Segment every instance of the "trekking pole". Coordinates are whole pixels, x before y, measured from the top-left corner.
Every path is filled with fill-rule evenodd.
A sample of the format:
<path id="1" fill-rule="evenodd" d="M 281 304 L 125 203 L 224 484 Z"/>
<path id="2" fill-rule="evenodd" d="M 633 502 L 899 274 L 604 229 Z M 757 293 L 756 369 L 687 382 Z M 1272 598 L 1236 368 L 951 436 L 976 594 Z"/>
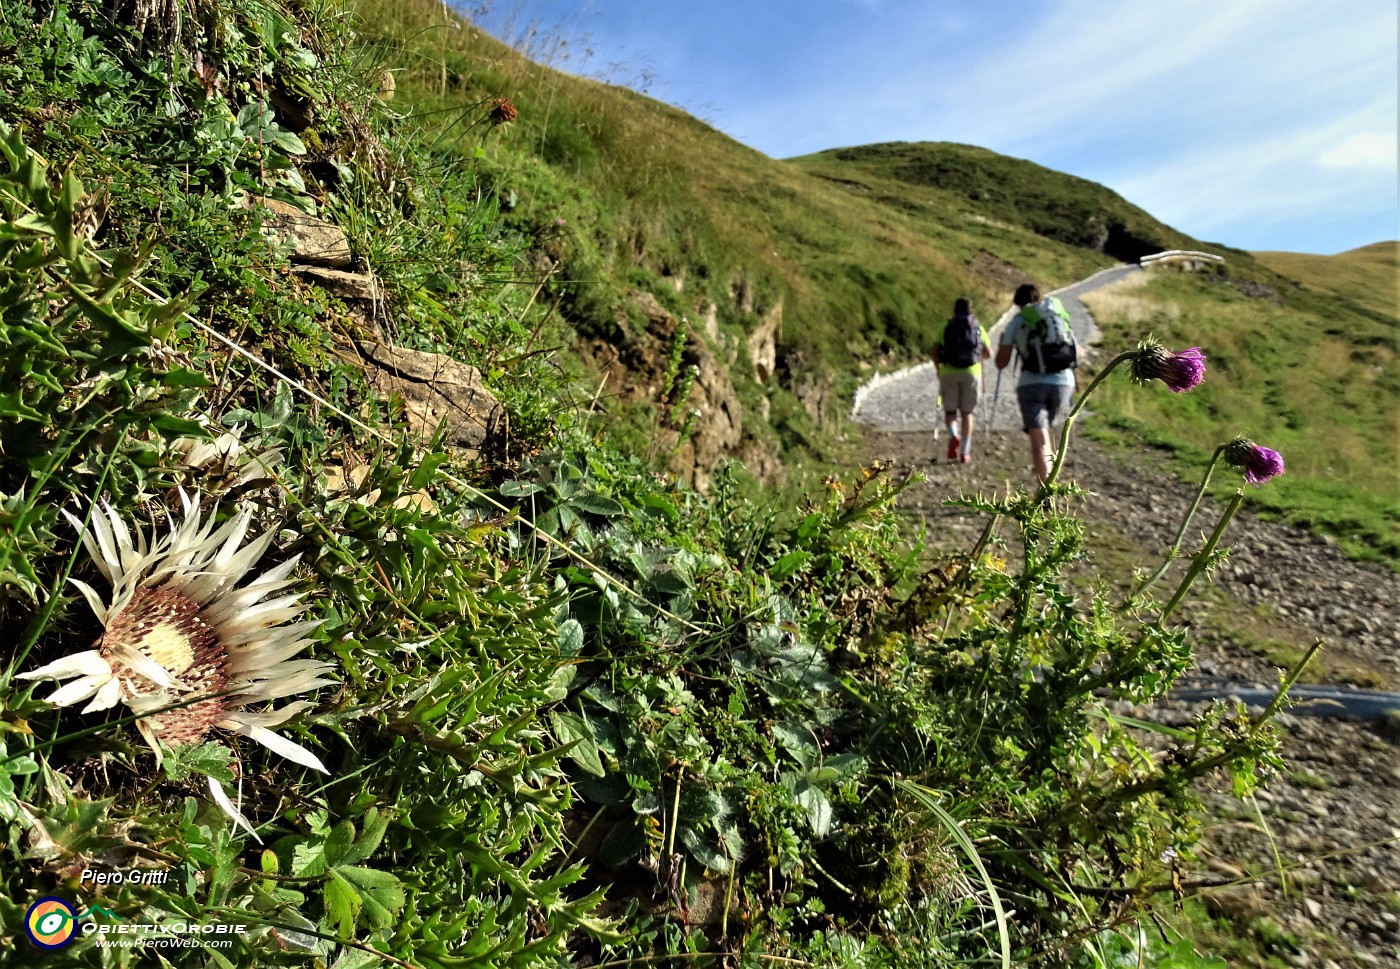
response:
<path id="1" fill-rule="evenodd" d="M 998 406 L 1002 375 L 1002 369 L 998 367 L 995 384 L 993 405 L 992 406 L 992 420 L 995 421 L 998 413 Z"/>

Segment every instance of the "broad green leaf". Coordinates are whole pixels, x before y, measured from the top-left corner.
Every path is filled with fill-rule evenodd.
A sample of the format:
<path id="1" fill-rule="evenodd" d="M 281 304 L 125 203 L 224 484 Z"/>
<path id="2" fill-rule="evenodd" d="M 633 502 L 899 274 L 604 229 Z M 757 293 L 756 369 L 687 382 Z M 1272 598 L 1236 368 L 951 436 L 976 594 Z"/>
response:
<path id="1" fill-rule="evenodd" d="M 335 932 L 342 936 L 350 936 L 363 903 L 362 897 L 352 884 L 337 870 L 332 870 L 323 892 L 326 912 Z"/>
<path id="2" fill-rule="evenodd" d="M 596 777 L 602 777 L 606 773 L 596 741 L 591 728 L 583 717 L 569 711 L 552 711 L 550 716 L 557 738 L 564 744 L 573 744 L 567 755 L 585 772 Z"/>
<path id="3" fill-rule="evenodd" d="M 814 558 L 810 552 L 798 549 L 787 553 L 779 558 L 770 571 L 772 578 L 779 580 L 786 578 L 803 568 Z"/>
<path id="4" fill-rule="evenodd" d="M 335 869 L 335 873 L 345 879 L 357 890 L 362 902 L 362 912 L 369 927 L 376 930 L 390 926 L 406 903 L 405 894 L 399 880 L 391 873 L 363 867 L 352 866 Z"/>
<path id="5" fill-rule="evenodd" d="M 574 498 L 571 503 L 575 508 L 591 514 L 607 517 L 623 514 L 624 509 L 621 504 L 610 498 L 595 494 L 583 493 Z"/>

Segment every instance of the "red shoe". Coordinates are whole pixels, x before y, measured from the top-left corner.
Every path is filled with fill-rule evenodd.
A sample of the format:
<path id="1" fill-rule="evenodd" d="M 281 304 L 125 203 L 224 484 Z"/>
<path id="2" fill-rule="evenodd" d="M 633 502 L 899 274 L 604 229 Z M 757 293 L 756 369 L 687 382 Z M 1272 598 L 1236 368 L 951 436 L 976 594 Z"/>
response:
<path id="1" fill-rule="evenodd" d="M 947 460 L 951 462 L 955 462 L 959 459 L 960 439 L 955 436 L 950 436 L 947 453 Z"/>
<path id="2" fill-rule="evenodd" d="M 972 463 L 972 458 L 970 454 L 963 453 L 965 454 L 961 454 L 959 459 L 961 463 L 968 464 Z"/>

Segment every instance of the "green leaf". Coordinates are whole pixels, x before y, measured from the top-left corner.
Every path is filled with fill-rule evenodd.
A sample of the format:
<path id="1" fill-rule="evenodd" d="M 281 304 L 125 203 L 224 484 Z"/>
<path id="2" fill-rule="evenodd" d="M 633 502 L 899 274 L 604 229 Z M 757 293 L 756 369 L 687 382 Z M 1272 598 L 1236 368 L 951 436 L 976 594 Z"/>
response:
<path id="1" fill-rule="evenodd" d="M 222 783 L 232 783 L 236 780 L 230 766 L 231 752 L 228 747 L 216 742 L 209 742 L 195 746 L 179 746 L 169 749 L 162 761 L 162 767 L 168 778 L 174 781 L 182 780 L 193 774 L 211 777 Z"/>
<path id="2" fill-rule="evenodd" d="M 212 386 L 212 382 L 204 374 L 184 368 L 178 368 L 162 374 L 160 378 L 161 383 L 167 386 L 186 387 L 203 387 Z"/>
<path id="3" fill-rule="evenodd" d="M 511 497 L 524 497 L 539 493 L 544 490 L 540 485 L 525 481 L 510 480 L 502 483 L 498 490 L 502 496 Z"/>
<path id="4" fill-rule="evenodd" d="M 639 503 L 642 507 L 672 523 L 679 521 L 681 513 L 674 503 L 662 497 L 655 495 L 646 495 L 641 498 Z"/>
<path id="5" fill-rule="evenodd" d="M 178 417 L 172 414 L 160 414 L 153 419 L 151 423 L 158 428 L 180 436 L 199 437 L 204 437 L 208 433 L 204 426 L 195 420 Z"/>
<path id="6" fill-rule="evenodd" d="M 403 909 L 406 899 L 404 891 L 398 879 L 391 873 L 369 868 L 352 866 L 335 869 L 335 874 L 342 877 L 357 890 L 362 903 L 362 910 L 369 927 L 375 930 L 384 929 L 393 924 L 399 912 Z"/>
<path id="7" fill-rule="evenodd" d="M 779 558 L 770 571 L 770 575 L 777 580 L 781 580 L 798 571 L 810 562 L 814 557 L 811 553 L 804 550 L 795 550 L 785 554 Z"/>
<path id="8" fill-rule="evenodd" d="M 423 459 L 409 480 L 408 487 L 412 491 L 420 490 L 427 486 L 438 468 L 448 459 L 449 455 L 443 451 L 429 455 Z"/>
<path id="9" fill-rule="evenodd" d="M 570 618 L 559 624 L 557 636 L 558 649 L 561 656 L 569 658 L 577 656 L 582 651 L 584 644 L 584 630 L 582 624 L 575 619 Z"/>
<path id="10" fill-rule="evenodd" d="M 659 592 L 673 595 L 689 592 L 694 588 L 693 583 L 682 573 L 668 569 L 657 569 L 651 577 L 651 584 Z"/>
<path id="11" fill-rule="evenodd" d="M 390 818 L 388 813 L 372 808 L 365 814 L 364 829 L 361 835 L 343 855 L 340 864 L 355 864 L 369 858 L 377 850 L 386 832 Z"/>
<path id="12" fill-rule="evenodd" d="M 577 496 L 571 502 L 572 506 L 587 513 L 605 517 L 620 515 L 624 512 L 623 506 L 615 500 L 597 494 L 585 493 Z"/>
<path id="13" fill-rule="evenodd" d="M 718 840 L 694 828 L 683 828 L 680 832 L 679 838 L 695 859 L 701 863 L 708 870 L 718 872 L 728 872 L 731 861 L 724 848 Z"/>
<path id="14" fill-rule="evenodd" d="M 820 530 L 823 523 L 823 516 L 819 513 L 812 513 L 807 516 L 798 527 L 797 532 L 797 537 L 804 540 L 814 537 Z"/>
<path id="15" fill-rule="evenodd" d="M 834 817 L 834 813 L 829 800 L 820 789 L 809 784 L 803 784 L 794 796 L 797 803 L 806 810 L 808 822 L 816 838 L 824 838 L 830 831 Z"/>
<path id="16" fill-rule="evenodd" d="M 350 936 L 363 904 L 362 896 L 348 880 L 338 871 L 332 869 L 329 879 L 323 892 L 323 897 L 327 915 L 333 926 L 333 931 L 342 936 Z"/>
<path id="17" fill-rule="evenodd" d="M 603 777 L 606 773 L 597 743 L 590 725 L 583 717 L 568 711 L 552 711 L 550 716 L 557 738 L 564 744 L 573 744 L 568 753 L 569 758 L 588 774 L 597 777 Z"/>

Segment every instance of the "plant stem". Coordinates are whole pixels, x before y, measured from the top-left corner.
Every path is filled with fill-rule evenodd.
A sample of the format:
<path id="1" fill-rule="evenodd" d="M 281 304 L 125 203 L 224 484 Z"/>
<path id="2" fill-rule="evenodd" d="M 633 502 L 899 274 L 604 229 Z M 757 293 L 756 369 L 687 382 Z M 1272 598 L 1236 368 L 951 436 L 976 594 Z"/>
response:
<path id="1" fill-rule="evenodd" d="M 1176 609 L 1195 580 L 1205 569 L 1210 558 L 1224 533 L 1226 527 L 1243 503 L 1244 493 L 1241 489 L 1233 496 L 1208 540 L 1196 557 L 1171 599 L 1161 612 L 1159 620 L 1164 622 L 1169 614 Z"/>
<path id="2" fill-rule="evenodd" d="M 1317 639 L 1300 660 L 1285 676 L 1280 684 L 1279 691 L 1251 729 L 1250 733 L 1252 737 L 1270 719 L 1275 715 L 1289 692 L 1314 657 L 1324 644 L 1323 640 Z"/>
<path id="3" fill-rule="evenodd" d="M 1078 397 L 1064 423 L 1061 434 L 1061 438 L 1051 470 L 1037 496 L 1037 502 L 1043 501 L 1049 494 L 1049 490 L 1056 480 L 1061 470 L 1065 456 L 1072 426 L 1087 401 L 1102 381 L 1120 364 L 1135 357 L 1138 351 L 1125 351 L 1111 360 Z"/>
<path id="4" fill-rule="evenodd" d="M 1160 567 L 1150 576 L 1128 597 L 1127 602 L 1140 598 L 1145 592 L 1161 579 L 1177 556 L 1186 531 L 1203 498 L 1215 468 L 1224 450 L 1223 445 L 1216 449 L 1207 468 L 1195 497 L 1186 514 Z"/>

